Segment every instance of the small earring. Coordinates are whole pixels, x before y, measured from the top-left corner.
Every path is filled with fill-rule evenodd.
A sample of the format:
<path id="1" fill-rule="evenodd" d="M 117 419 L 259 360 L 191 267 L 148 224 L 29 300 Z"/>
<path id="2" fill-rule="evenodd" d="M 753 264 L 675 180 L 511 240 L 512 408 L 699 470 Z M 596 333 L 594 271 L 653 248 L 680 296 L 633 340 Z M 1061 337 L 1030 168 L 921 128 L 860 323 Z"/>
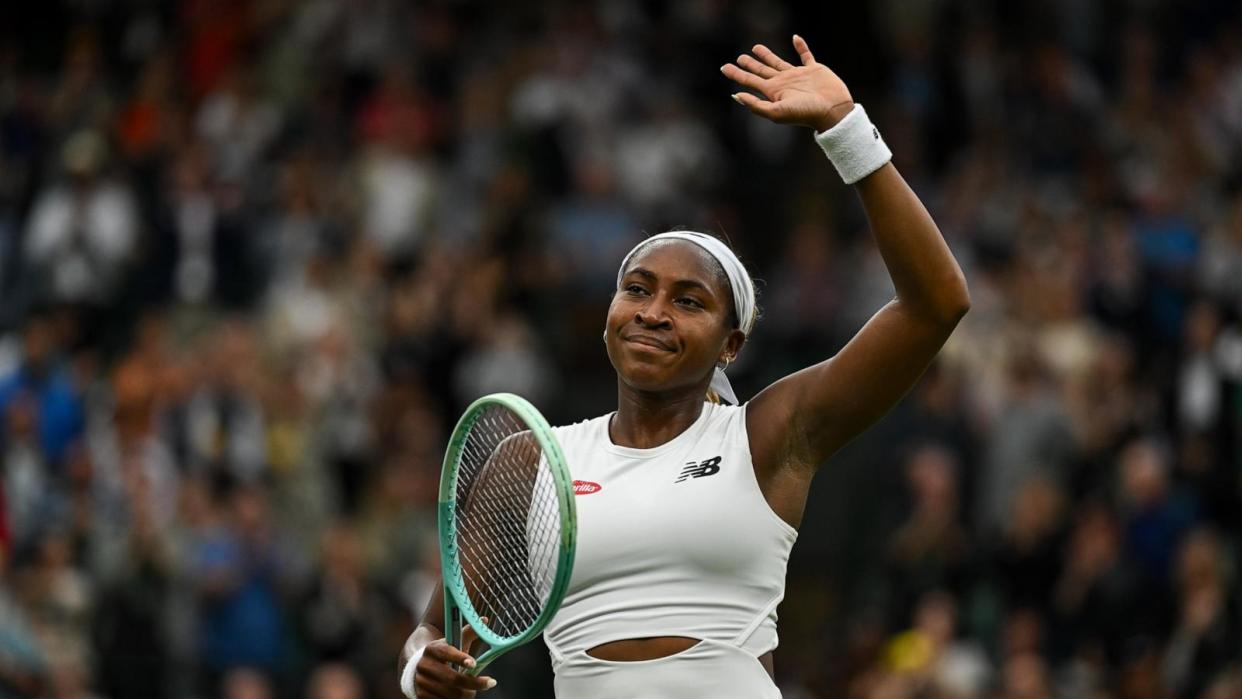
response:
<path id="1" fill-rule="evenodd" d="M 607 330 L 605 329 L 602 336 L 603 341 L 606 343 L 607 339 Z"/>

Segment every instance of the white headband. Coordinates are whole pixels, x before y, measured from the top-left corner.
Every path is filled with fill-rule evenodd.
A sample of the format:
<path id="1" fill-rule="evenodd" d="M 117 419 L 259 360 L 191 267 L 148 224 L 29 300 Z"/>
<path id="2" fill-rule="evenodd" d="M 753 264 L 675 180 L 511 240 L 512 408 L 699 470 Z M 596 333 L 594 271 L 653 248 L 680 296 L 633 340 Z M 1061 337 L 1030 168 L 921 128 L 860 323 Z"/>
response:
<path id="1" fill-rule="evenodd" d="M 756 300 L 754 284 L 744 266 L 729 247 L 717 238 L 701 233 L 689 231 L 670 231 L 653 236 L 636 245 L 623 259 L 617 274 L 617 287 L 619 288 L 626 268 L 630 260 L 637 251 L 650 243 L 662 240 L 684 240 L 692 243 L 707 251 L 718 263 L 728 278 L 740 329 L 748 337 L 756 320 Z M 711 387 L 720 397 L 737 406 L 738 400 L 722 368 L 717 367 L 711 382 Z"/>

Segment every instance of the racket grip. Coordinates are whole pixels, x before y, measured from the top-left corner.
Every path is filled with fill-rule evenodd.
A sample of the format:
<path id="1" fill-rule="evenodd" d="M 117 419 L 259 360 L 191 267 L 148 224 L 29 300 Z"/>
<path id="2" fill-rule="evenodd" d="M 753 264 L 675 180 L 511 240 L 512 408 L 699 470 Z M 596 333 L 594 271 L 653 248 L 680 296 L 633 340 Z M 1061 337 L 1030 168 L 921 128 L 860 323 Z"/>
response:
<path id="1" fill-rule="evenodd" d="M 445 594 L 445 612 L 446 628 L 444 629 L 445 637 L 445 642 L 457 648 L 461 649 L 463 640 L 461 612 L 459 607 L 453 601 L 451 594 Z"/>

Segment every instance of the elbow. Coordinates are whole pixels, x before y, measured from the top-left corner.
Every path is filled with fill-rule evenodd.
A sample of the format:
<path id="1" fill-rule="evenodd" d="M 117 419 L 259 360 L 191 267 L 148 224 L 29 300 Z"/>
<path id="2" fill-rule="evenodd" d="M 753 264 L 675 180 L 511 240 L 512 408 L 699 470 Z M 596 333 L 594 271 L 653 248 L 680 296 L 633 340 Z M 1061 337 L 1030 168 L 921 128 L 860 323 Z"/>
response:
<path id="1" fill-rule="evenodd" d="M 936 301 L 927 312 L 927 317 L 947 333 L 951 333 L 970 310 L 970 293 L 963 283 L 959 289 L 953 293 L 947 293 Z"/>
<path id="2" fill-rule="evenodd" d="M 971 308 L 972 302 L 969 291 L 964 279 L 960 279 L 953 293 L 946 294 L 941 302 L 937 304 L 935 315 L 936 320 L 951 330 L 956 327 Z"/>
<path id="3" fill-rule="evenodd" d="M 895 300 L 909 315 L 925 325 L 932 325 L 951 332 L 971 308 L 972 300 L 963 276 L 959 271 L 955 276 L 920 293 L 899 294 Z"/>
<path id="4" fill-rule="evenodd" d="M 954 305 L 952 316 L 954 326 L 970 311 L 972 305 L 972 301 L 968 290 L 963 283 L 960 297 Z"/>

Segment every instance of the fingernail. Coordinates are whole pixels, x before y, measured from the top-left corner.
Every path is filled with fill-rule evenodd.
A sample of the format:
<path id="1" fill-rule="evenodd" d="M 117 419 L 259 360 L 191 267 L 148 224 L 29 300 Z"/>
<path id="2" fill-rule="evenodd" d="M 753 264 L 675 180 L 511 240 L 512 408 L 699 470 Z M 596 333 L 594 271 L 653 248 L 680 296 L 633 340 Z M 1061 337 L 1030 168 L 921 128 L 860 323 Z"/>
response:
<path id="1" fill-rule="evenodd" d="M 720 71 L 723 73 L 727 69 L 728 65 L 729 64 L 725 64 L 720 67 Z"/>
<path id="2" fill-rule="evenodd" d="M 464 663 L 466 666 L 472 668 L 476 666 L 476 661 L 471 657 L 467 657 Z"/>
<path id="3" fill-rule="evenodd" d="M 739 104 L 743 104 L 743 103 L 739 94 L 735 93 L 731 95 L 733 99 L 733 100 Z"/>
<path id="4" fill-rule="evenodd" d="M 488 678 L 485 687 L 485 689 L 489 690 L 493 688 L 497 685 L 497 681 L 492 678 Z"/>

